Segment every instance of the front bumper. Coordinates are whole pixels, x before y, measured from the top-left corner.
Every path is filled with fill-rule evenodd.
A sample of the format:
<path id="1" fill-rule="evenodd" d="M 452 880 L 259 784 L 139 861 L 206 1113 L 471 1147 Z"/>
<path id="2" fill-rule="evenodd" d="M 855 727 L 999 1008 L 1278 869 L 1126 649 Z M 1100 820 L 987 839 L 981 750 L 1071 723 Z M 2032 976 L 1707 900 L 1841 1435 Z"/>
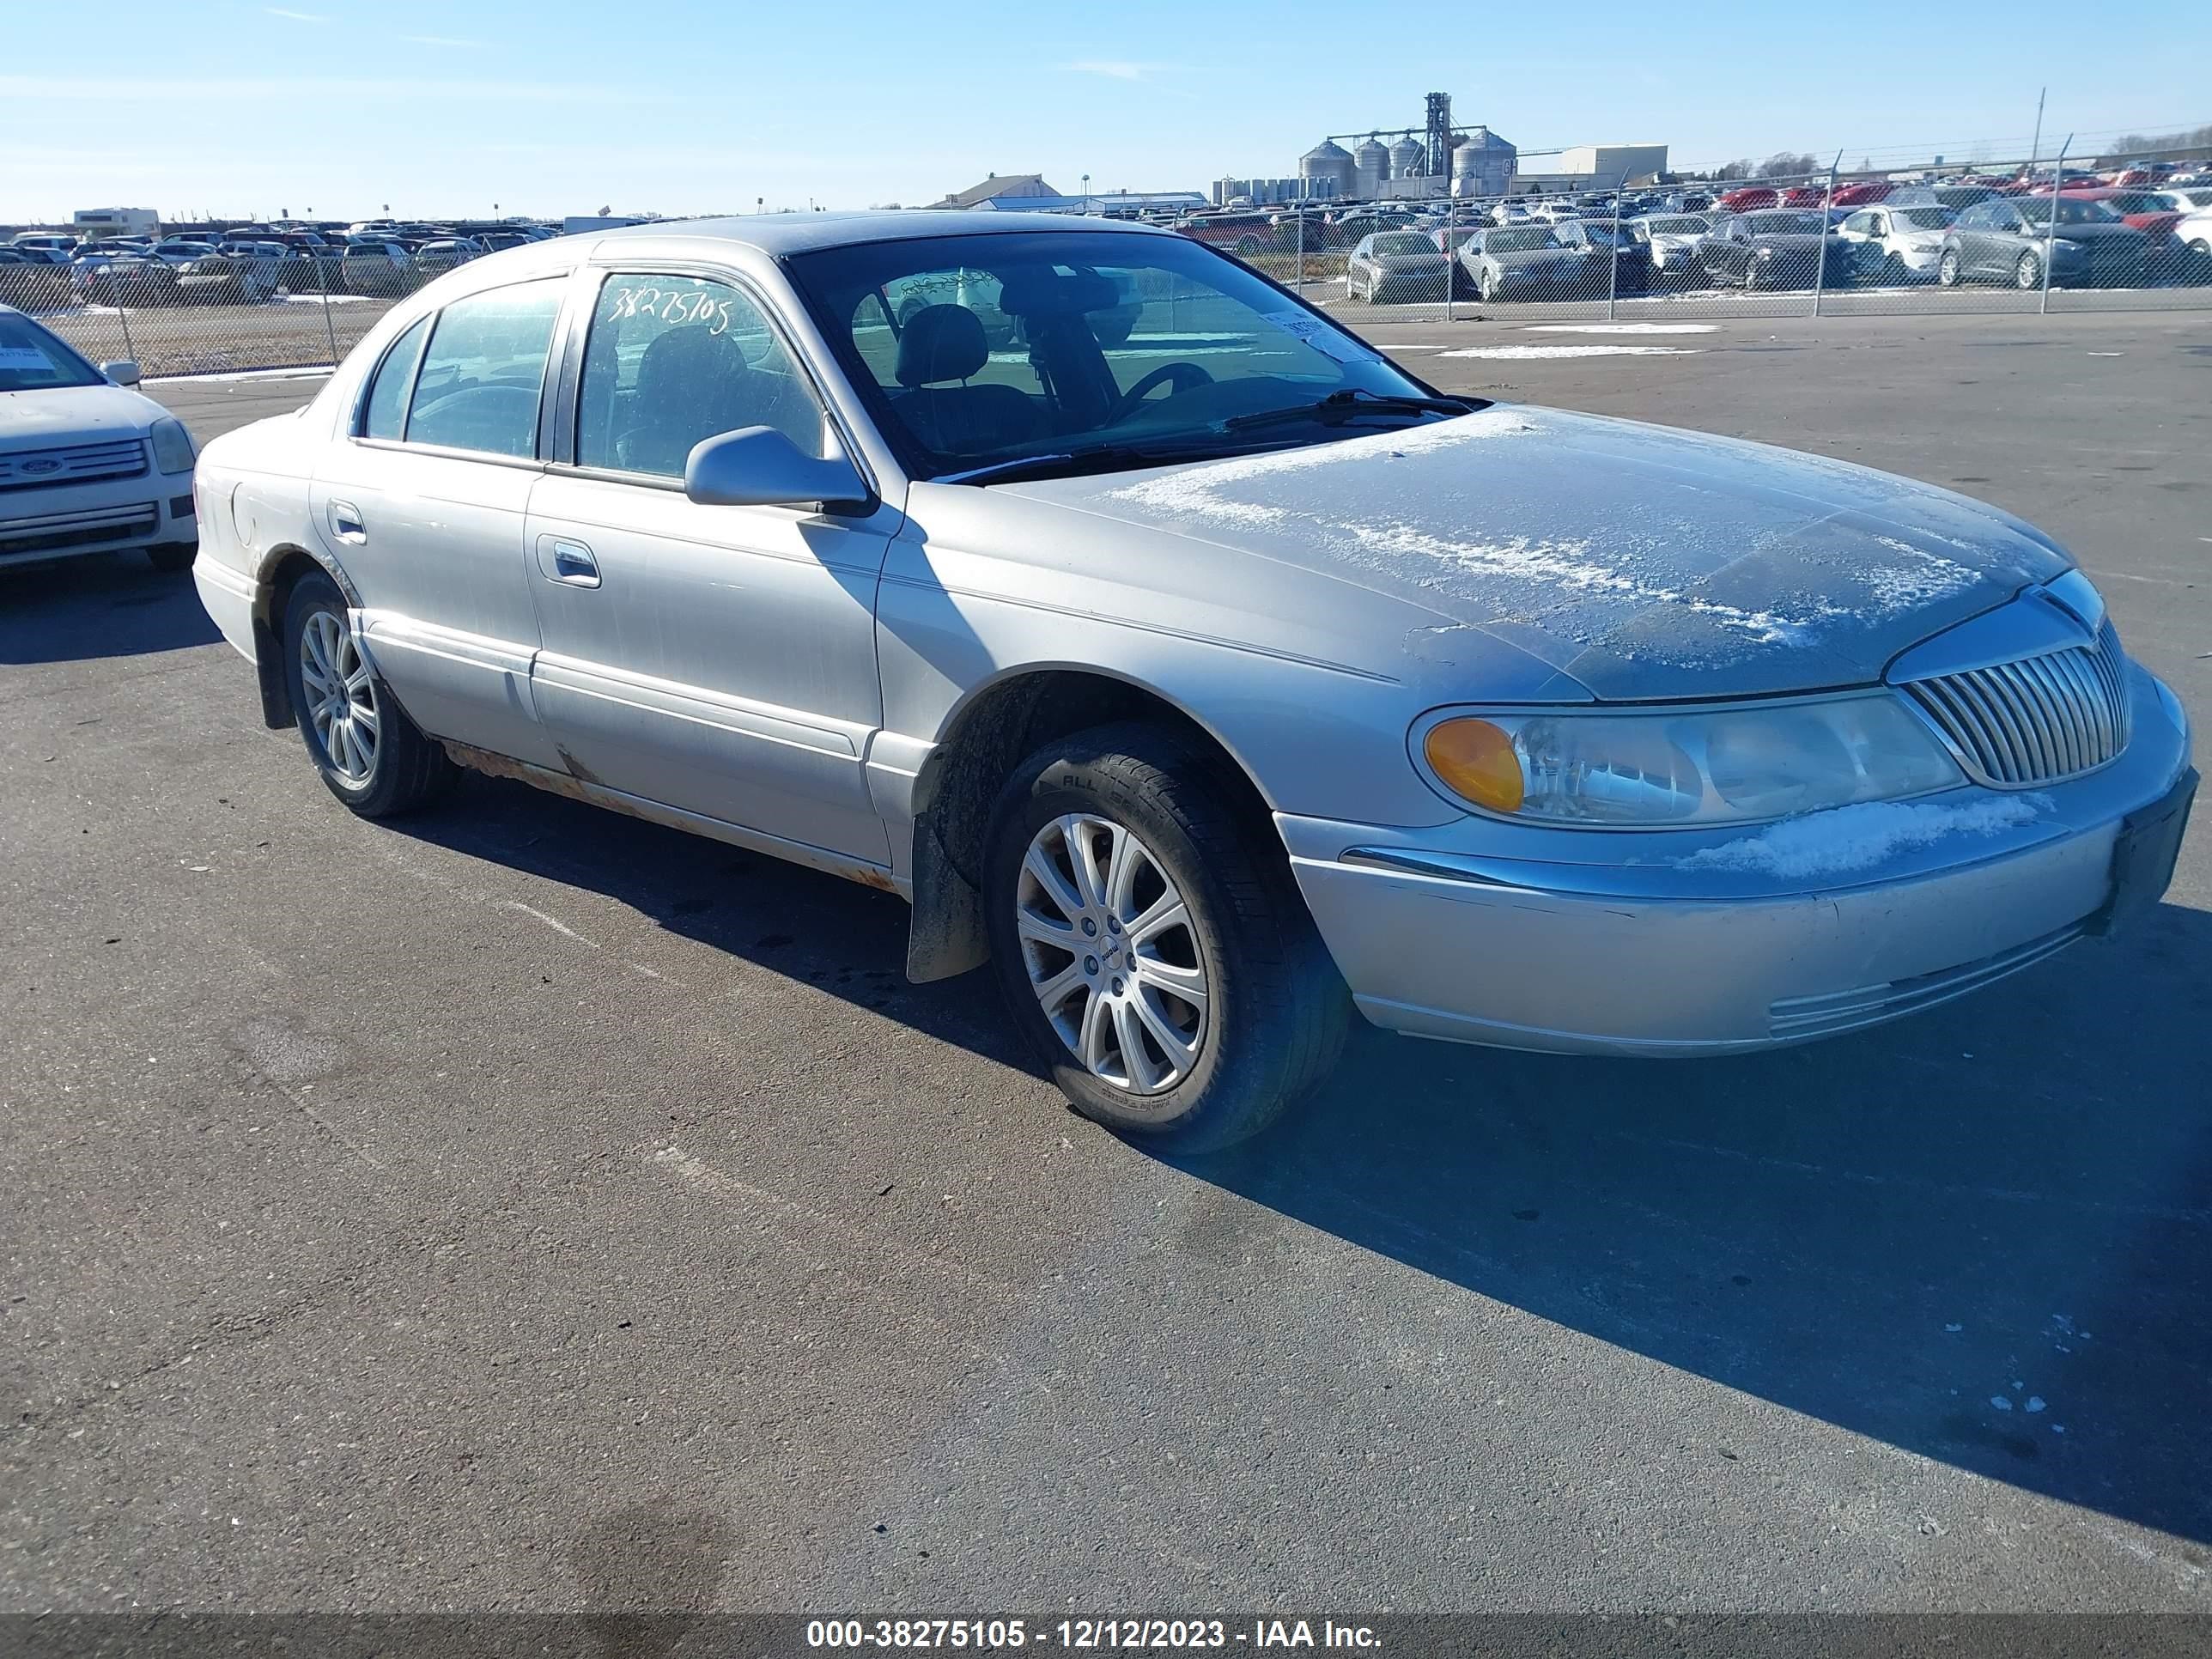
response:
<path id="1" fill-rule="evenodd" d="M 137 476 L 95 480 L 76 484 L 0 489 L 0 567 L 198 539 L 198 524 L 193 510 L 191 472 L 168 476 L 152 470 Z"/>
<path id="2" fill-rule="evenodd" d="M 2107 923 L 2113 905 L 2145 902 L 2140 860 L 2124 893 L 2115 894 L 2115 844 L 2179 830 L 2149 808 L 2172 805 L 2190 773 L 2188 732 L 2177 702 L 2138 666 L 2133 674 L 2134 737 L 2121 757 L 2099 772 L 2036 792 L 2048 809 L 1998 834 L 1954 833 L 1820 884 L 1729 868 L 1677 869 L 1680 859 L 1752 831 L 1618 833 L 1528 830 L 1477 818 L 1431 829 L 1395 829 L 1277 815 L 1298 884 L 1361 1012 L 1376 1024 L 1415 1035 L 1523 1049 L 1686 1057 L 1757 1050 L 1871 1025 L 1950 999 L 2028 966 Z M 1938 805 L 1990 800 L 1992 793 L 1967 787 L 1933 799 Z"/>

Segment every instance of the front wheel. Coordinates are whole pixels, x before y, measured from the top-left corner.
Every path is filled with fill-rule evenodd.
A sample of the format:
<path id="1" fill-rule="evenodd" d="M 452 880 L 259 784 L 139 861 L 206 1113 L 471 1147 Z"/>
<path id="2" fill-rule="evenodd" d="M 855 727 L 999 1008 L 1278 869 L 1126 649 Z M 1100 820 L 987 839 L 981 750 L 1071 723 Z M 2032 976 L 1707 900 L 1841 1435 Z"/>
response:
<path id="1" fill-rule="evenodd" d="M 987 852 L 986 890 L 994 968 L 1015 1019 L 1076 1109 L 1131 1140 L 1164 1152 L 1210 1152 L 1253 1136 L 1319 1085 L 1336 1063 L 1349 1022 L 1349 1000 L 1265 818 L 1235 811 L 1219 788 L 1220 761 L 1158 727 L 1127 724 L 1096 729 L 1043 747 L 1017 768 L 994 808 Z"/>
<path id="2" fill-rule="evenodd" d="M 330 578 L 318 574 L 302 578 L 292 590 L 284 617 L 285 664 L 290 699 L 305 744 L 331 792 L 356 813 L 371 819 L 404 813 L 426 803 L 449 784 L 454 768 L 441 744 L 423 734 L 401 710 L 362 650 L 343 596 Z"/>
<path id="3" fill-rule="evenodd" d="M 2016 287 L 2022 291 L 2039 289 L 2043 284 L 2043 267 L 2039 258 L 2033 251 L 2021 252 L 2016 263 L 2014 276 Z"/>
<path id="4" fill-rule="evenodd" d="M 1937 270 L 1937 277 L 1940 287 L 1955 288 L 1960 285 L 1963 274 L 1960 258 L 1956 250 L 1946 249 L 1940 256 Z"/>

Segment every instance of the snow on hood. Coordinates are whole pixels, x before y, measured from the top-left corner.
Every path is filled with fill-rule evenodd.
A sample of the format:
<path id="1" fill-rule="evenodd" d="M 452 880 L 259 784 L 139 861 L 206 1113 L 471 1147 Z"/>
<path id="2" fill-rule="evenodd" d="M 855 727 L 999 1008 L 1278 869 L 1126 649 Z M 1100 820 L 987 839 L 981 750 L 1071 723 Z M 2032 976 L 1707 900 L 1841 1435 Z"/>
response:
<path id="1" fill-rule="evenodd" d="M 35 389 L 0 393 L 0 451 L 52 447 L 77 441 L 94 442 L 140 435 L 167 412 L 133 390 L 103 383 L 88 386 Z"/>
<path id="2" fill-rule="evenodd" d="M 1717 696 L 1873 683 L 1896 653 L 2069 568 L 2067 556 L 2027 525 L 1964 496 L 1849 464 L 1749 443 L 1606 418 L 1495 405 L 1462 417 L 1291 450 L 1153 471 L 1005 486 L 1011 492 L 1209 542 L 1285 568 L 1348 579 L 1435 614 L 1379 660 L 1347 641 L 1347 656 L 1395 672 L 1407 658 L 1450 664 L 1455 635 L 1479 629 L 1574 677 L 1601 700 Z"/>

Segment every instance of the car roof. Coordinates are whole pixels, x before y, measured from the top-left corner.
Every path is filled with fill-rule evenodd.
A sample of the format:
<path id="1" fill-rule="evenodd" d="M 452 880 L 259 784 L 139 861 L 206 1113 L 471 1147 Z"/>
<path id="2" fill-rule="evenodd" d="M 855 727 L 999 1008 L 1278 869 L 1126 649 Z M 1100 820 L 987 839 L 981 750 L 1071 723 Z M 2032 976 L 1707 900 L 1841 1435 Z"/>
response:
<path id="1" fill-rule="evenodd" d="M 951 235 L 1017 232 L 1109 232 L 1171 236 L 1175 232 L 1131 222 L 1069 215 L 985 210 L 885 210 L 833 213 L 759 215 L 644 224 L 588 234 L 603 241 L 617 244 L 626 240 L 685 240 L 710 245 L 742 244 L 772 257 L 850 245 Z"/>

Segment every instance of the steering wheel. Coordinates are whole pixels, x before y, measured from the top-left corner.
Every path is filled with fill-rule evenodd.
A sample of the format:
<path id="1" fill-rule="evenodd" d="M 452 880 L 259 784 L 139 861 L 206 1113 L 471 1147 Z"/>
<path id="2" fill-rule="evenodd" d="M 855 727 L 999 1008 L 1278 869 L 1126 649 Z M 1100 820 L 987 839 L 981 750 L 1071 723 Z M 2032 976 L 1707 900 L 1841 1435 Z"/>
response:
<path id="1" fill-rule="evenodd" d="M 1136 412 L 1149 393 L 1164 383 L 1170 385 L 1178 392 L 1213 383 L 1213 377 L 1200 366 L 1186 361 L 1164 364 L 1145 374 L 1121 397 L 1108 416 L 1106 425 L 1116 424 Z"/>

